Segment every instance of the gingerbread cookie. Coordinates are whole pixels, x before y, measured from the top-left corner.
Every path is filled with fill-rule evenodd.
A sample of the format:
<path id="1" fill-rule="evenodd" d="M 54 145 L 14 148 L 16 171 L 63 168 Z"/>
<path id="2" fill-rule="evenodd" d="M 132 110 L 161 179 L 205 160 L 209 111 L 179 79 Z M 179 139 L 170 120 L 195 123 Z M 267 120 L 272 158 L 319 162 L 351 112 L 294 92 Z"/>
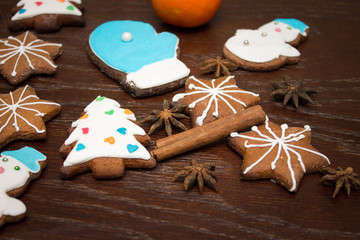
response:
<path id="1" fill-rule="evenodd" d="M 185 93 L 181 93 L 174 96 L 172 100 L 174 102 L 178 102 L 182 104 L 186 104 L 190 110 L 191 121 L 193 126 L 201 126 L 206 123 L 211 122 L 219 118 L 231 115 L 243 110 L 248 107 L 259 103 L 260 99 L 259 95 L 248 91 L 243 90 L 237 87 L 234 77 L 232 76 L 223 77 L 211 80 L 206 80 L 198 79 L 193 76 L 186 81 L 185 89 Z"/>
<path id="2" fill-rule="evenodd" d="M 35 90 L 27 85 L 27 86 L 20 88 L 15 91 L 8 94 L 0 94 L 0 148 L 12 141 L 19 139 L 26 140 L 46 139 L 46 130 L 45 123 L 55 116 L 60 112 L 61 106 L 57 103 L 39 99 L 36 95 Z"/>
<path id="3" fill-rule="evenodd" d="M 296 19 L 289 18 L 283 19 L 285 18 L 279 18 L 262 26 L 258 29 L 262 32 L 264 32 L 274 37 L 282 39 L 285 42 L 293 46 L 297 46 L 299 43 L 304 41 L 307 39 L 309 31 L 309 26 L 308 26 L 304 23 L 303 22 Z"/>
<path id="4" fill-rule="evenodd" d="M 46 164 L 46 156 L 31 147 L 25 147 L 18 150 L 2 152 L 0 159 L 0 227 L 7 222 L 15 222 L 20 220 L 25 217 L 26 211 L 26 207 L 23 202 L 15 198 L 19 196 L 24 192 L 31 181 L 38 178 Z"/>
<path id="5" fill-rule="evenodd" d="M 84 8 L 81 3 L 81 0 L 20 0 L 17 5 L 12 11 L 12 18 L 8 25 L 9 30 L 13 32 L 34 28 L 38 32 L 54 32 L 59 30 L 63 26 L 69 26 L 82 27 L 85 25 L 85 21 L 82 15 Z"/>
<path id="6" fill-rule="evenodd" d="M 119 82 L 123 89 L 133 97 L 145 97 L 153 95 L 165 93 L 183 86 L 190 71 L 178 58 L 179 46 L 178 48 L 179 40 L 173 33 L 163 32 L 158 34 L 150 24 L 137 21 L 111 21 L 103 24 L 96 28 L 90 35 L 87 48 L 87 52 L 90 58 L 105 74 Z"/>
<path id="7" fill-rule="evenodd" d="M 272 34 L 259 30 L 239 29 L 234 36 L 228 39 L 225 44 L 223 51 L 226 58 L 236 63 L 243 69 L 253 71 L 267 71 L 274 70 L 288 64 L 294 64 L 300 61 L 300 53 L 297 49 L 286 43 L 280 38 L 274 37 Z"/>
<path id="8" fill-rule="evenodd" d="M 265 124 L 258 126 L 253 126 L 251 132 L 241 133 L 232 133 L 228 139 L 229 145 L 238 153 L 243 156 L 243 160 L 241 173 L 242 179 L 248 180 L 263 179 L 270 179 L 286 188 L 291 192 L 295 192 L 298 188 L 301 180 L 305 173 L 310 173 L 319 171 L 330 163 L 329 159 L 318 151 L 310 144 L 311 134 L 311 129 L 307 124 L 304 128 L 294 127 L 289 127 L 286 123 L 279 126 L 271 122 L 266 118 Z"/>
<path id="9" fill-rule="evenodd" d="M 60 149 L 60 153 L 66 158 L 61 169 L 61 177 L 67 179 L 84 172 L 91 171 L 94 178 L 101 179 L 108 179 L 117 178 L 123 176 L 126 167 L 133 168 L 152 168 L 156 166 L 156 161 L 150 154 L 142 144 L 150 144 L 150 138 L 144 130 L 135 123 L 136 119 L 134 114 L 128 109 L 124 109 L 114 100 L 104 97 L 99 96 L 85 108 L 84 114 L 76 121 L 72 123 L 72 127 L 70 135 Z"/>
<path id="10" fill-rule="evenodd" d="M 39 39 L 31 32 L 28 31 L 15 37 L 10 36 L 6 39 L 0 39 L 0 73 L 7 79 L 9 83 L 15 85 L 20 83 L 26 79 L 31 75 L 36 74 L 53 74 L 56 70 L 57 67 L 52 60 L 61 55 L 62 44 L 45 42 Z"/>

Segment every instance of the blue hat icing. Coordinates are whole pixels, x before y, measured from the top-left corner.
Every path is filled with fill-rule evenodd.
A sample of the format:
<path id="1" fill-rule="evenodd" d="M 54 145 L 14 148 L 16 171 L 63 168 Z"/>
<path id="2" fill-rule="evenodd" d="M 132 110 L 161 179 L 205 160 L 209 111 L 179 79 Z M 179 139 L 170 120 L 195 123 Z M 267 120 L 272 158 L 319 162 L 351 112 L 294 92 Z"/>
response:
<path id="1" fill-rule="evenodd" d="M 1 156 L 7 156 L 12 157 L 16 159 L 22 163 L 27 167 L 28 167 L 31 172 L 37 172 L 40 170 L 40 166 L 38 162 L 39 161 L 41 161 L 46 160 L 46 156 L 41 153 L 35 149 L 30 147 L 24 147 L 20 149 L 12 151 L 6 151 L 2 152 Z"/>
<path id="2" fill-rule="evenodd" d="M 300 33 L 305 33 L 305 30 L 310 27 L 301 21 L 296 19 L 290 18 L 279 18 L 274 20 L 275 21 L 281 22 L 289 25 L 294 28 L 298 29 L 302 32 Z"/>
<path id="3" fill-rule="evenodd" d="M 109 66 L 118 70 L 128 73 L 135 72 L 144 66 L 150 64 L 176 56 L 176 50 L 178 42 L 179 41 L 176 35 L 168 32 L 157 33 L 153 27 L 150 24 L 138 21 L 123 20 L 119 21 L 112 21 L 104 23 L 96 28 L 91 34 L 89 38 L 89 43 L 93 52 Z M 122 40 L 122 35 L 126 32 L 132 34 L 132 40 L 126 42 Z"/>

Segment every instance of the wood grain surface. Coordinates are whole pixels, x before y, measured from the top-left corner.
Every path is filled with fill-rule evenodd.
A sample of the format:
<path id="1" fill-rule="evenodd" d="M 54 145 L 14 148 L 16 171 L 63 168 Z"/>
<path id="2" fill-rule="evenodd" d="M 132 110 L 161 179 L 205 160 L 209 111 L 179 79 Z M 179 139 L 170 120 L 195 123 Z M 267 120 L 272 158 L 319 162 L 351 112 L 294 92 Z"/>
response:
<path id="1" fill-rule="evenodd" d="M 24 146 L 32 146 L 47 155 L 48 163 L 40 179 L 32 183 L 20 199 L 28 208 L 27 217 L 21 222 L 5 225 L 0 231 L 0 239 L 261 239 L 360 239 L 360 191 L 353 190 L 348 198 L 343 190 L 335 199 L 331 199 L 333 188 L 319 184 L 320 174 L 305 175 L 297 193 L 291 193 L 270 181 L 240 181 L 241 157 L 231 150 L 223 140 L 159 163 L 154 170 L 126 170 L 124 178 L 108 181 L 94 180 L 90 174 L 83 174 L 71 180 L 61 180 L 59 170 L 63 162 L 58 151 L 67 136 L 66 132 L 72 121 L 76 120 L 84 108 L 99 94 L 117 100 L 124 107 L 132 110 L 140 121 L 152 110 L 161 108 L 163 99 L 171 99 L 174 94 L 183 92 L 183 88 L 160 96 L 135 100 L 122 90 L 117 82 L 109 78 L 90 62 L 85 52 L 85 46 L 89 35 L 98 25 L 111 20 L 139 20 L 152 24 L 158 32 L 167 31 L 174 33 L 180 38 L 181 59 L 191 70 L 191 74 L 205 79 L 213 76 L 200 74 L 199 65 L 203 60 L 221 55 L 224 42 L 240 28 L 254 29 L 278 17 L 297 18 L 310 26 L 309 40 L 298 47 L 302 55 L 300 63 L 270 72 L 257 73 L 238 70 L 233 73 L 239 87 L 260 94 L 262 107 L 271 120 L 279 124 L 286 123 L 290 126 L 310 125 L 312 129 L 312 145 L 329 157 L 334 167 L 352 166 L 356 172 L 360 172 L 360 46 L 360 0 L 304 0 L 300 1 L 270 0 L 264 1 L 242 0 L 224 0 L 217 14 L 207 25 L 194 29 L 181 29 L 164 24 L 156 15 L 149 0 L 108 0 L 104 1 L 84 0 L 86 24 L 84 28 L 63 27 L 58 33 L 36 35 L 42 40 L 63 43 L 63 54 L 55 61 L 59 68 L 54 76 L 32 76 L 18 87 L 28 84 L 35 88 L 39 97 L 62 104 L 62 113 L 47 124 L 47 139 L 42 141 L 18 141 L 5 146 L 1 151 L 18 149 Z M 291 105 L 285 106 L 271 98 L 271 81 L 280 81 L 285 76 L 303 80 L 306 85 L 317 89 L 318 93 L 314 98 L 315 104 L 295 108 Z M 218 178 L 218 193 L 206 188 L 202 195 L 196 187 L 184 192 L 182 183 L 172 183 L 172 176 L 190 163 L 192 158 L 202 163 L 210 162 L 216 165 L 215 173 Z M 6 29 L 12 7 L 16 5 L 16 0 L 1 0 L 0 38 L 15 35 Z M 7 93 L 16 89 L 0 76 L 0 93 Z M 152 136 L 154 141 L 166 136 L 163 131 Z M 151 126 L 143 125 L 146 130 Z"/>

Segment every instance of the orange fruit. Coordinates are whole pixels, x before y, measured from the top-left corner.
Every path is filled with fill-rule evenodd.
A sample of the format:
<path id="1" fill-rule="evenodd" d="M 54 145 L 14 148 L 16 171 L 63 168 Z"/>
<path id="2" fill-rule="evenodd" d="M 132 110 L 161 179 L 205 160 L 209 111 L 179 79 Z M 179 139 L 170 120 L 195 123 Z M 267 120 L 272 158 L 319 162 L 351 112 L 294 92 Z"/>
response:
<path id="1" fill-rule="evenodd" d="M 197 27 L 202 25 L 210 21 L 217 11 L 221 3 L 221 0 L 152 0 L 152 5 L 156 12 L 159 17 L 165 22 L 172 25 L 189 28 L 193 27 Z"/>

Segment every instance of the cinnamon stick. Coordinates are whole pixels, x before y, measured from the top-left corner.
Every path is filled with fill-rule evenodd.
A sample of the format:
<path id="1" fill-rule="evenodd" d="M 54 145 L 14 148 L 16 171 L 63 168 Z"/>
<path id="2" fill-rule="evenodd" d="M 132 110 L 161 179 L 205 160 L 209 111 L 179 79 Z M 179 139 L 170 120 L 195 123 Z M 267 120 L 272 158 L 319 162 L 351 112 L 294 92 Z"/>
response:
<path id="1" fill-rule="evenodd" d="M 229 136 L 233 132 L 244 130 L 252 126 L 264 123 L 266 115 L 260 106 L 256 105 L 236 114 L 227 117 L 221 118 L 213 122 L 189 130 L 184 132 L 161 139 L 156 142 L 157 149 L 152 151 L 152 155 L 159 161 L 161 161 L 177 155 L 203 146 Z"/>

